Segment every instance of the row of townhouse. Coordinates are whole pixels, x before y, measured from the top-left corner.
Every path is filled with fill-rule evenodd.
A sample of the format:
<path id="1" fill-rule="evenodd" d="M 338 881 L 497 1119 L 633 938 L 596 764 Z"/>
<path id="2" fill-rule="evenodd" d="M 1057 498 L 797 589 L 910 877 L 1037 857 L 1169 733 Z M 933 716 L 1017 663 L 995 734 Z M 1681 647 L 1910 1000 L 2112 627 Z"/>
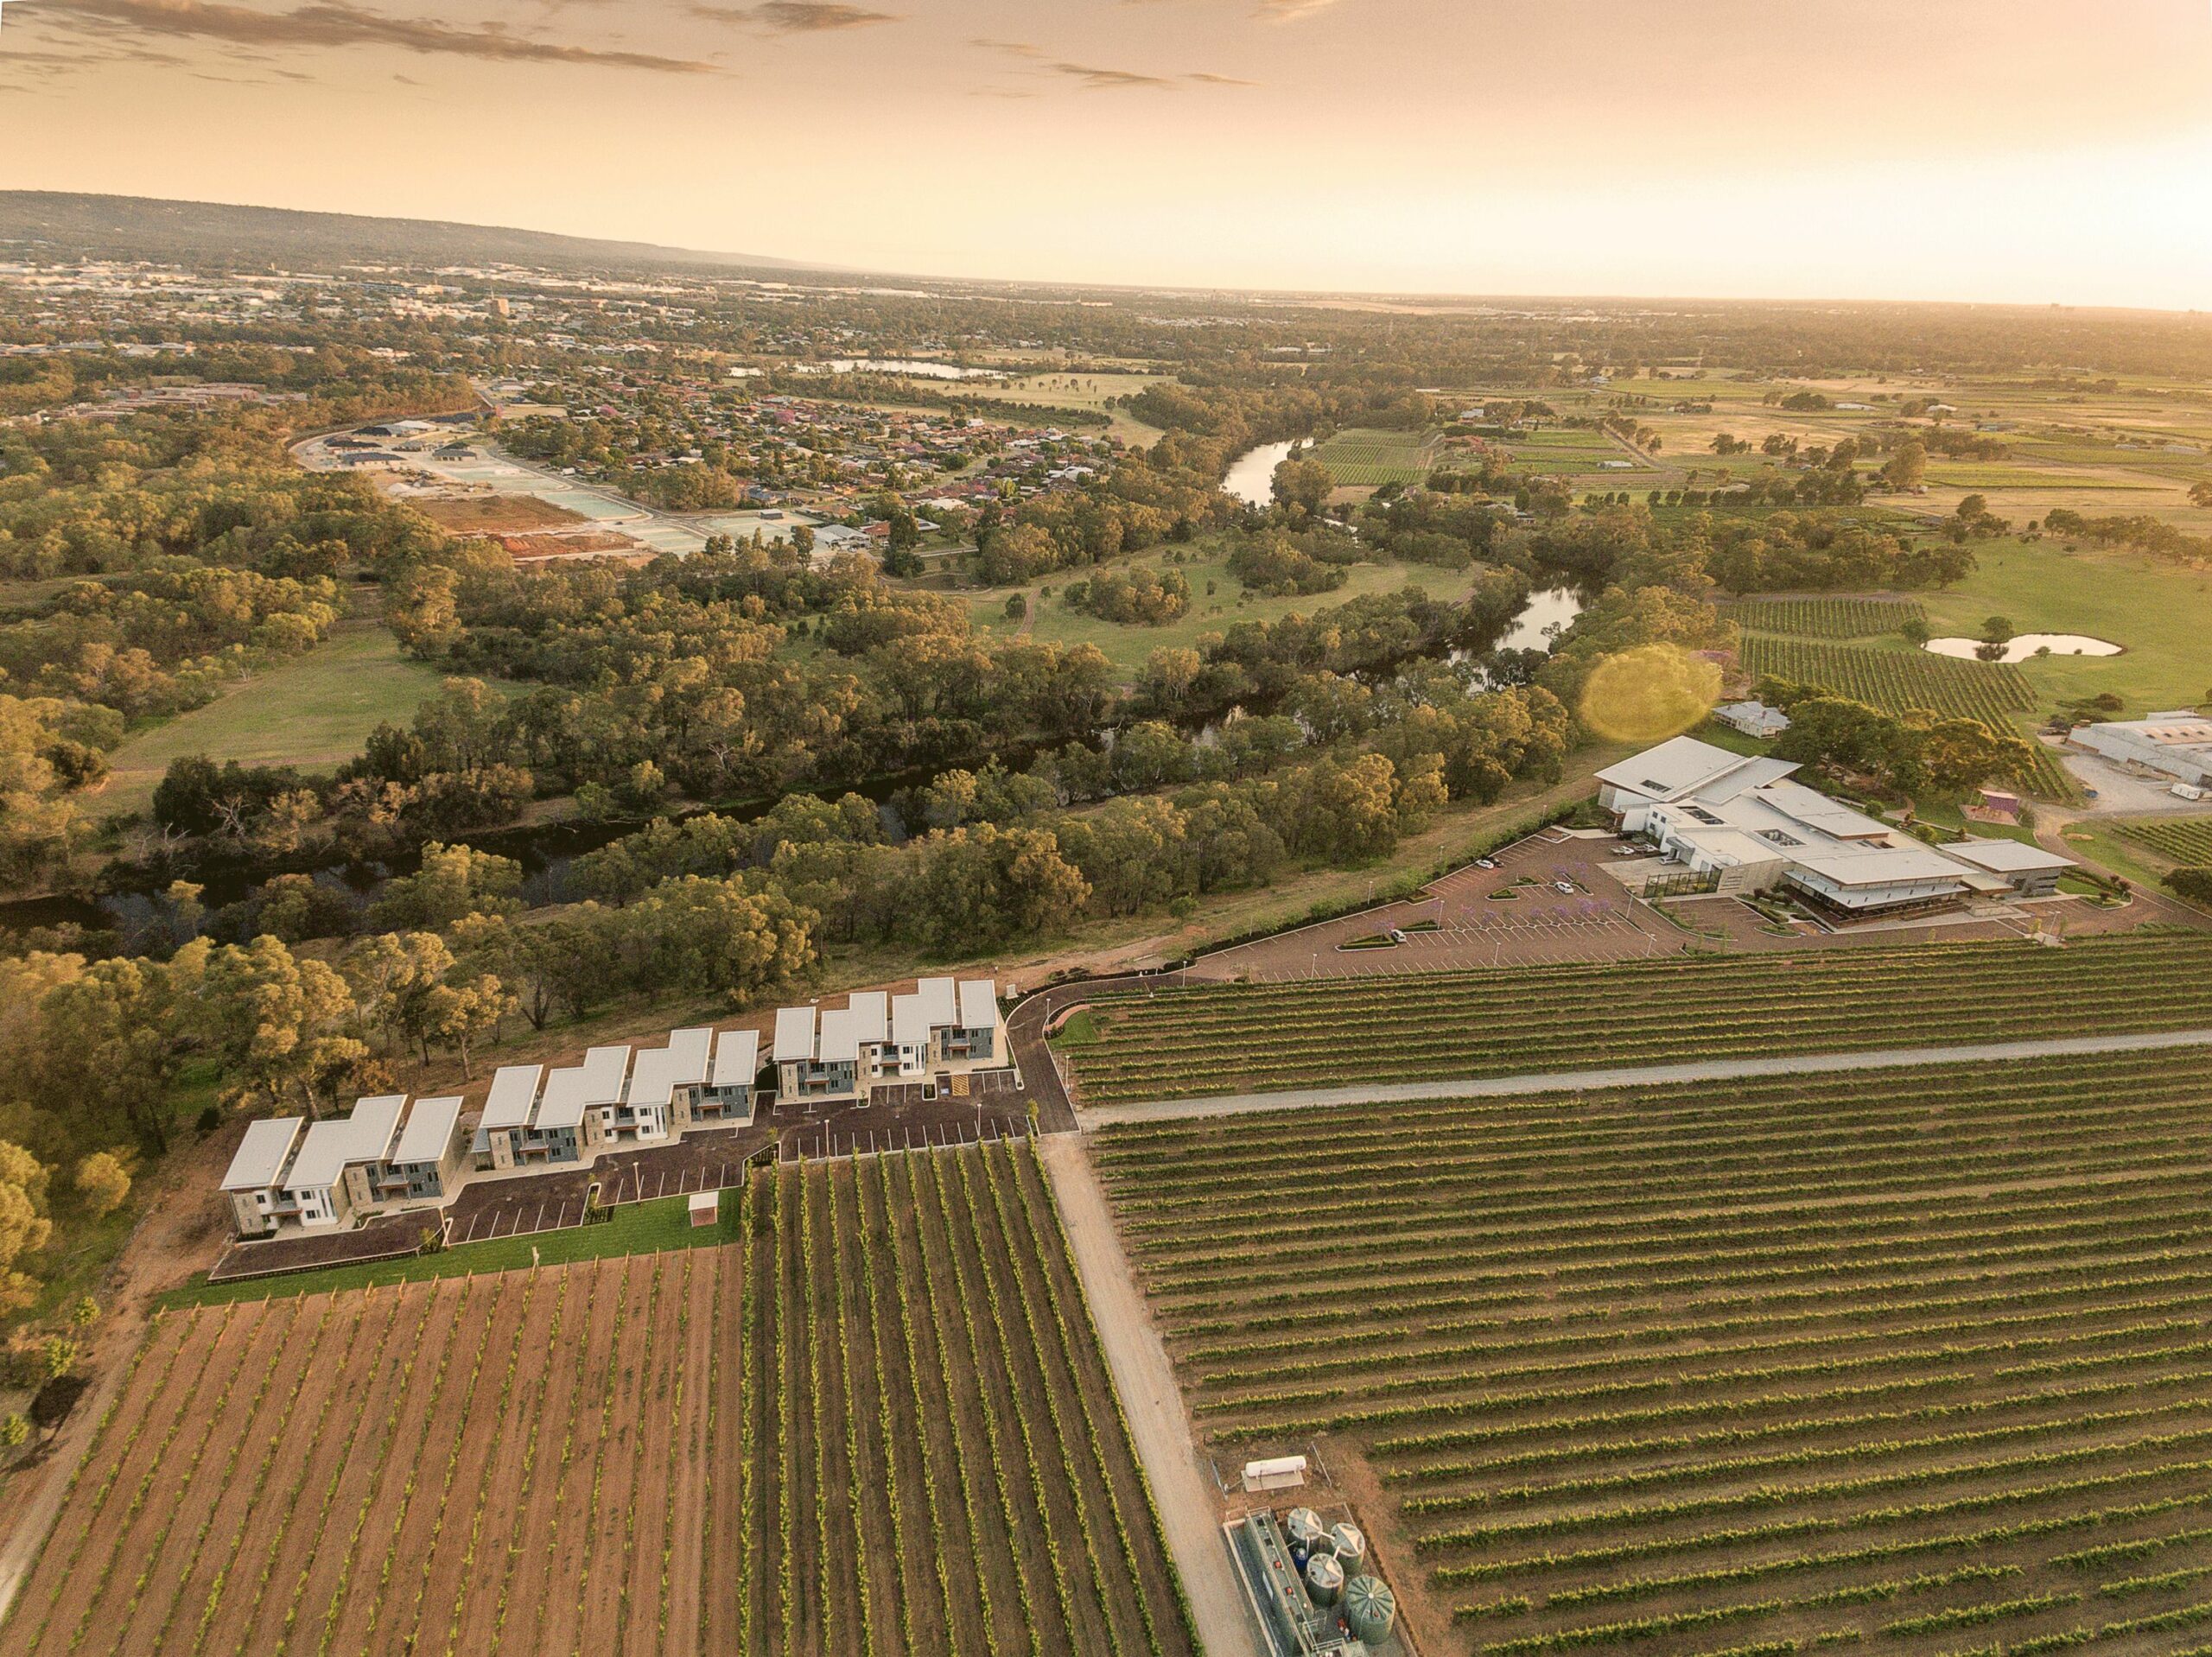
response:
<path id="1" fill-rule="evenodd" d="M 464 1140 L 461 1097 L 445 1096 L 410 1101 L 403 1095 L 362 1099 L 348 1117 L 308 1122 L 293 1116 L 251 1122 L 221 1183 L 240 1236 L 272 1234 L 288 1221 L 311 1230 L 343 1227 L 359 1214 L 442 1203 L 460 1184 Z"/>
<path id="2" fill-rule="evenodd" d="M 879 1088 L 917 1084 L 928 1090 L 944 1079 L 1008 1068 L 995 981 L 923 978 L 913 993 L 888 996 L 882 992 L 855 993 L 844 1008 L 818 1011 L 811 1006 L 780 1009 L 776 1017 L 771 1055 L 778 1074 L 778 1100 L 808 1105 L 868 1102 Z"/>
<path id="3" fill-rule="evenodd" d="M 360 1100 L 349 1117 L 308 1123 L 294 1116 L 252 1122 L 222 1183 L 240 1236 L 269 1236 L 289 1223 L 310 1231 L 341 1228 L 372 1215 L 445 1205 L 470 1178 L 585 1165 L 611 1149 L 672 1142 L 694 1131 L 750 1124 L 764 1099 L 795 1109 L 871 1104 L 883 1088 L 913 1088 L 920 1095 L 1014 1083 L 994 981 L 924 978 L 912 994 L 855 993 L 842 1008 L 787 1007 L 775 1014 L 771 1089 L 761 1090 L 761 1032 L 753 1029 L 677 1029 L 662 1047 L 594 1046 L 575 1066 L 509 1065 L 495 1071 L 480 1110 L 464 1115 L 460 1096 L 416 1100 L 394 1095 Z"/>

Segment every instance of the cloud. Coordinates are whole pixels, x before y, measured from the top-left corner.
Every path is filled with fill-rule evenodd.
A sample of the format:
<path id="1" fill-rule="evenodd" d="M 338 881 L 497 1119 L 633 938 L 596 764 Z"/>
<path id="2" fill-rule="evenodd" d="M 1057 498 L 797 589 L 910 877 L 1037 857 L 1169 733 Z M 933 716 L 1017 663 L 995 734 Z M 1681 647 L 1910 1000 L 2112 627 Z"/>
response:
<path id="1" fill-rule="evenodd" d="M 696 3 L 688 8 L 694 16 L 721 22 L 741 23 L 771 33 L 789 35 L 841 31 L 903 21 L 899 16 L 831 0 L 761 0 L 760 3 L 743 8 Z"/>
<path id="2" fill-rule="evenodd" d="M 436 21 L 397 17 L 358 7 L 343 0 L 316 0 L 289 11 L 266 12 L 215 0 L 74 0 L 67 8 L 41 8 L 40 15 L 53 22 L 105 31 L 224 41 L 235 46 L 313 48 L 377 44 L 426 54 L 444 54 L 486 60 L 588 65 L 679 74 L 715 74 L 725 73 L 711 63 L 627 50 L 579 46 L 518 36 L 496 23 L 479 29 L 458 28 Z"/>
<path id="3" fill-rule="evenodd" d="M 1030 42 L 978 36 L 967 41 L 971 48 L 1013 58 L 1034 66 L 1030 73 L 1075 80 L 1084 91 L 1142 90 L 1176 91 L 1188 86 L 1251 86 L 1258 83 L 1208 72 L 1192 72 L 1172 75 L 1154 74 L 1050 59 L 1042 48 Z M 986 92 L 977 95 L 1011 97 L 1033 96 L 1027 92 Z"/>

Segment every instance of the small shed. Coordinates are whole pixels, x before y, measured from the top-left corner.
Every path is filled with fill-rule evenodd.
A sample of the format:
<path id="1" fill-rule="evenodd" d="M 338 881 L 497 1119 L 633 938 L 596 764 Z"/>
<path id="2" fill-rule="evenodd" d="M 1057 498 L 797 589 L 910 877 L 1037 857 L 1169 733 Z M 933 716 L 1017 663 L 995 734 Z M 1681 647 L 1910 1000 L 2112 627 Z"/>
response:
<path id="1" fill-rule="evenodd" d="M 713 1226 L 719 1222 L 720 1194 L 712 1190 L 691 1194 L 688 1204 L 690 1224 L 694 1228 Z"/>

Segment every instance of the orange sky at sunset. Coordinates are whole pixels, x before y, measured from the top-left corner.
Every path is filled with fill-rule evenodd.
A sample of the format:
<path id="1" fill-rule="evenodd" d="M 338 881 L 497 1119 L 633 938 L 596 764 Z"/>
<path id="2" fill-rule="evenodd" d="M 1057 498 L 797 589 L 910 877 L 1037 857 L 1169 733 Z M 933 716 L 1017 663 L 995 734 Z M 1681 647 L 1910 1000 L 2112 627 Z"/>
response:
<path id="1" fill-rule="evenodd" d="M 2202 0 L 1082 0 L 454 1 L 435 11 L 406 0 L 7 0 L 0 35 L 0 183 L 491 222 L 892 270 L 1084 281 L 1338 289 L 1923 297 L 2212 308 L 2212 13 Z"/>

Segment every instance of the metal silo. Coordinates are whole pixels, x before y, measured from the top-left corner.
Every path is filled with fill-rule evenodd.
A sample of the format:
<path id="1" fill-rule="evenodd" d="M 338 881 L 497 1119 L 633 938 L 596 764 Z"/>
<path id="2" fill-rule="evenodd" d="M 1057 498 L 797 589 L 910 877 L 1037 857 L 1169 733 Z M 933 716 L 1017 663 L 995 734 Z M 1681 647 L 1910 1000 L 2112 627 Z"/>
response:
<path id="1" fill-rule="evenodd" d="M 1367 1544 L 1363 1532 L 1355 1524 L 1341 1522 L 1330 1528 L 1327 1538 L 1331 1552 L 1344 1566 L 1348 1576 L 1357 1575 L 1363 1571 L 1367 1553 Z"/>
<path id="2" fill-rule="evenodd" d="M 1334 1558 L 1323 1554 L 1313 1556 L 1306 1567 L 1305 1578 L 1309 1597 L 1317 1607 L 1326 1608 L 1335 1604 L 1344 1589 L 1344 1571 Z"/>
<path id="3" fill-rule="evenodd" d="M 1395 1620 L 1395 1595 L 1384 1582 L 1372 1576 L 1363 1575 L 1354 1578 L 1343 1590 L 1343 1610 L 1351 1634 L 1366 1644 L 1380 1644 L 1389 1636 Z"/>

